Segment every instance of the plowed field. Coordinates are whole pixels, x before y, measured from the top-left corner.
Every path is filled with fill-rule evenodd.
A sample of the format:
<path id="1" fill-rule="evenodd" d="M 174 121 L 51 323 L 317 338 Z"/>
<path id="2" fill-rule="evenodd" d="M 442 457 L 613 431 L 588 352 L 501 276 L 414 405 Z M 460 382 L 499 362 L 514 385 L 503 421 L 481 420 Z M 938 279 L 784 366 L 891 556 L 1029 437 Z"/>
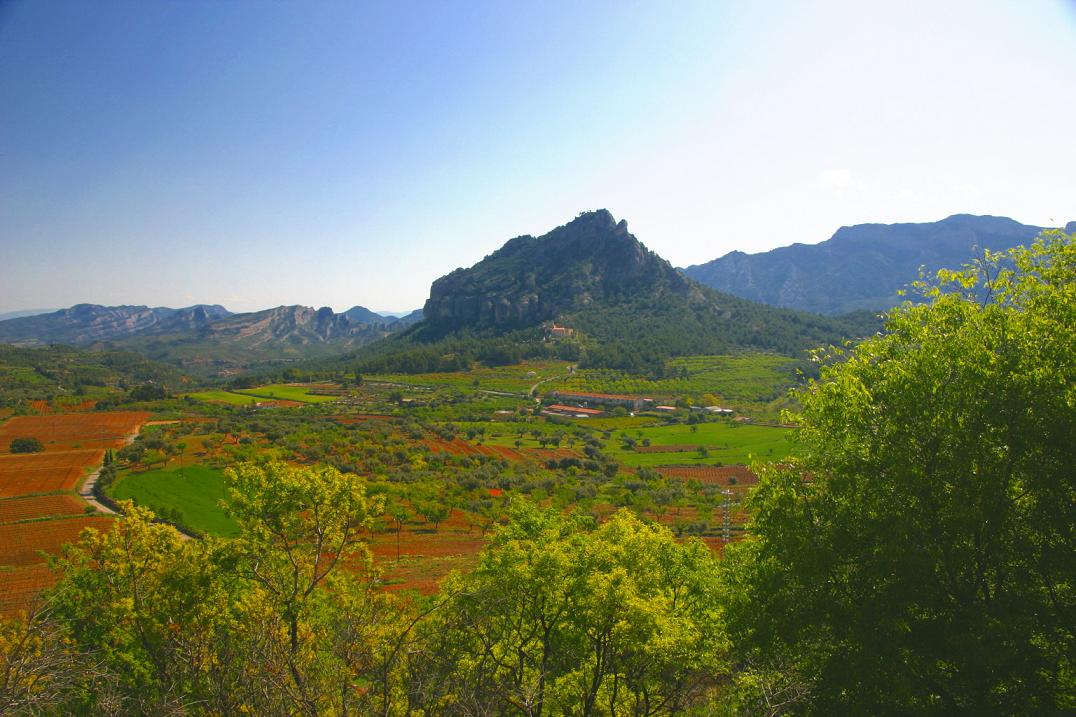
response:
<path id="1" fill-rule="evenodd" d="M 76 488 L 82 477 L 86 475 L 85 469 L 101 462 L 103 454 L 102 450 L 77 450 L 34 454 L 0 454 L 0 497 L 4 497 L 72 490 Z"/>
<path id="2" fill-rule="evenodd" d="M 681 478 L 685 480 L 696 479 L 703 483 L 714 483 L 722 485 L 730 485 L 730 479 L 736 478 L 735 486 L 755 485 L 758 481 L 757 476 L 744 466 L 733 465 L 725 466 L 701 466 L 659 466 L 654 469 L 664 476 Z"/>
<path id="3" fill-rule="evenodd" d="M 41 551 L 51 555 L 59 553 L 61 545 L 76 540 L 83 529 L 87 527 L 93 527 L 102 530 L 108 529 L 111 520 L 103 517 L 89 516 L 0 525 L 0 564 L 7 566 L 23 566 L 44 563 L 46 559 L 41 555 Z"/>
<path id="4" fill-rule="evenodd" d="M 44 589 L 51 586 L 57 581 L 59 576 L 48 568 L 46 564 L 41 563 L 18 567 L 0 567 L 0 585 L 4 586 L 0 593 L 0 615 L 6 615 L 10 616 L 22 610 L 28 610 L 31 606 L 35 597 Z"/>
<path id="5" fill-rule="evenodd" d="M 30 519 L 54 516 L 71 516 L 84 514 L 87 503 L 71 495 L 48 495 L 44 496 L 17 497 L 0 500 L 0 524 Z"/>
<path id="6" fill-rule="evenodd" d="M 0 427 L 0 454 L 8 453 L 11 440 L 20 437 L 34 437 L 41 441 L 47 451 L 77 448 L 114 448 L 122 446 L 124 438 L 148 419 L 149 414 L 144 412 L 106 412 L 13 417 Z"/>

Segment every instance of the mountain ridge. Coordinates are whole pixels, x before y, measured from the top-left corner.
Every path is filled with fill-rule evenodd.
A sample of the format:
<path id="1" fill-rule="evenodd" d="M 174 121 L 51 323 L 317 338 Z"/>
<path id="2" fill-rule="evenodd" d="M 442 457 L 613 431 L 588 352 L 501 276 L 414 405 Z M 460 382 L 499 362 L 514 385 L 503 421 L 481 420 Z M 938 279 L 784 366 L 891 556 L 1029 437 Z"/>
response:
<path id="1" fill-rule="evenodd" d="M 33 347 L 60 344 L 86 348 L 135 350 L 152 359 L 192 368 L 226 371 L 251 364 L 293 361 L 347 351 L 414 324 L 414 316 L 390 320 L 375 314 L 376 319 L 368 322 L 348 318 L 347 312 L 338 314 L 328 307 L 282 306 L 255 312 L 233 313 L 218 305 L 197 305 L 180 309 L 127 305 L 113 307 L 90 304 L 80 304 L 48 314 L 0 321 L 0 342 L 22 347 Z"/>
<path id="2" fill-rule="evenodd" d="M 920 266 L 928 275 L 941 268 L 957 268 L 970 261 L 984 249 L 1002 250 L 1030 242 L 1044 228 L 1020 223 L 1006 217 L 955 214 L 936 222 L 882 224 L 872 223 L 841 227 L 827 240 L 814 244 L 797 243 L 754 254 L 732 251 L 712 261 L 683 268 L 685 275 L 715 289 L 774 306 L 834 315 L 860 310 L 883 310 L 904 300 L 897 292 L 919 277 Z"/>

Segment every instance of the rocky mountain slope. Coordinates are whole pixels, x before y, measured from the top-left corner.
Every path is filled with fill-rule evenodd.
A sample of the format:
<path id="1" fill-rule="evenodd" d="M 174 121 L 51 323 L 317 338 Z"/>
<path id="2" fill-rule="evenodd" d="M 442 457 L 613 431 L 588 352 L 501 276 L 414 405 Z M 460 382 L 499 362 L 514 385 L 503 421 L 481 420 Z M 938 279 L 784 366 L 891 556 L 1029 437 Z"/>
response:
<path id="1" fill-rule="evenodd" d="M 778 309 L 714 291 L 691 280 L 648 249 L 605 209 L 586 213 L 540 237 L 518 236 L 472 267 L 458 269 L 434 282 L 424 308 L 425 320 L 409 330 L 364 349 L 351 358 L 373 370 L 448 370 L 473 360 L 508 362 L 528 357 L 556 355 L 594 365 L 658 374 L 669 356 L 725 352 L 745 348 L 797 355 L 806 348 L 860 334 L 873 328 L 811 314 Z M 574 330 L 571 341 L 546 342 L 544 327 L 553 320 Z"/>
<path id="2" fill-rule="evenodd" d="M 179 309 L 126 306 L 110 307 L 84 304 L 44 315 L 0 321 L 0 342 L 24 347 L 60 344 L 84 347 L 134 350 L 147 357 L 209 372 L 228 372 L 256 365 L 291 361 L 346 352 L 406 327 L 414 322 L 355 310 L 338 315 L 327 307 L 319 309 L 300 306 L 284 306 L 257 312 L 233 314 L 222 307 L 202 305 Z M 363 316 L 376 318 L 369 321 L 360 320 Z"/>
<path id="3" fill-rule="evenodd" d="M 594 305 L 633 301 L 641 294 L 653 297 L 668 295 L 699 298 L 697 289 L 665 261 L 644 246 L 628 232 L 626 221 L 617 222 L 606 209 L 582 214 L 573 221 L 540 237 L 526 235 L 509 240 L 503 247 L 468 269 L 458 269 L 434 282 L 423 310 L 428 324 L 442 328 L 477 327 L 520 328 L 552 319 L 564 313 Z"/>
<path id="4" fill-rule="evenodd" d="M 197 305 L 179 309 L 139 306 L 105 306 L 90 304 L 80 304 L 49 313 L 0 321 L 0 342 L 21 346 L 38 346 L 51 344 L 88 345 L 96 342 L 117 340 L 140 334 L 154 334 L 201 330 L 212 322 L 232 315 L 224 307 L 217 305 Z"/>
<path id="5" fill-rule="evenodd" d="M 940 268 L 958 268 L 986 249 L 1001 250 L 1028 243 L 1042 231 L 1040 227 L 1024 225 L 1005 217 L 954 215 L 940 221 L 928 223 L 866 224 L 840 228 L 830 239 L 814 245 L 796 244 L 756 255 L 735 251 L 705 264 L 691 266 L 684 270 L 687 276 L 714 289 L 771 305 L 833 315 L 861 309 L 876 310 L 894 306 L 903 299 L 896 293 L 918 278 L 921 266 L 929 274 Z"/>

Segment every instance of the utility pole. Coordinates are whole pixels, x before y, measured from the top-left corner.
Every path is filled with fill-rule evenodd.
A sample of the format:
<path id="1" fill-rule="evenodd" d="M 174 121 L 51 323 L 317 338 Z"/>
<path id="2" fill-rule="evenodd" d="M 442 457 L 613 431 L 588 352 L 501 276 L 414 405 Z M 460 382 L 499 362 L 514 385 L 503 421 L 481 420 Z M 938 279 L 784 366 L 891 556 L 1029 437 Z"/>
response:
<path id="1" fill-rule="evenodd" d="M 722 539 L 725 544 L 731 542 L 731 499 L 734 492 L 730 489 L 726 488 L 722 492 L 724 496 L 723 513 Z"/>

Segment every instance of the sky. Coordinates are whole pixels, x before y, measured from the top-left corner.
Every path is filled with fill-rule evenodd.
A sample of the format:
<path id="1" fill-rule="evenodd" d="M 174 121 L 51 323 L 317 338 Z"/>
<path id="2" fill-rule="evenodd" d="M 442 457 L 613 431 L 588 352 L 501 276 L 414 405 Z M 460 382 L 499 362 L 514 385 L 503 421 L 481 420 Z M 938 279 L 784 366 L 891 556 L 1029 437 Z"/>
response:
<path id="1" fill-rule="evenodd" d="M 1076 220 L 1076 4 L 1073 0 L 845 2 L 537 2 L 245 2 L 240 0 L 0 1 L 0 312 L 88 303 L 166 306 L 219 303 L 236 312 L 293 304 L 400 311 L 421 307 L 433 280 L 459 266 L 470 266 L 517 234 L 540 235 L 589 209 L 607 208 L 645 244 L 678 267 L 708 261 L 734 250 L 751 252 L 826 239 L 843 224 L 937 220 L 956 213 L 1004 215 L 1040 227 Z"/>

